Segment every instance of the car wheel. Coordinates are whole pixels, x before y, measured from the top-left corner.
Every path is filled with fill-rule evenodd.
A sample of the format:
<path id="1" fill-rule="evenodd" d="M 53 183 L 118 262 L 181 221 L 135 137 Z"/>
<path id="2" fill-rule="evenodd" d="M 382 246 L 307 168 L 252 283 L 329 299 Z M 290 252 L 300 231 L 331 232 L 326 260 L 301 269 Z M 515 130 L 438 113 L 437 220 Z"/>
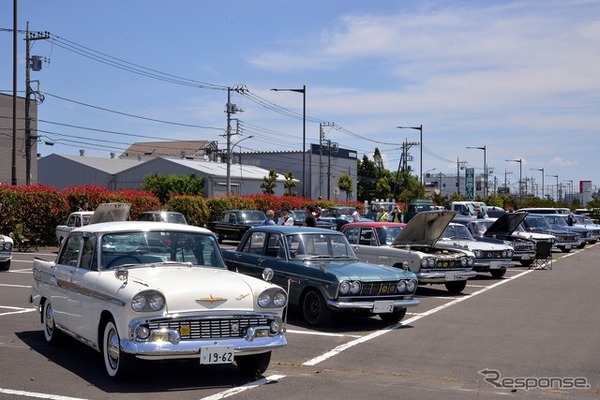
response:
<path id="1" fill-rule="evenodd" d="M 578 246 L 578 249 L 582 249 L 586 247 L 587 243 L 588 242 L 586 242 L 582 243 L 582 244 Z"/>
<path id="2" fill-rule="evenodd" d="M 395 311 L 391 313 L 379 314 L 379 316 L 382 320 L 383 321 L 388 324 L 393 324 L 397 323 L 403 319 L 407 311 L 406 308 L 402 308 L 402 309 Z"/>
<path id="3" fill-rule="evenodd" d="M 58 343 L 60 339 L 60 333 L 55 325 L 54 318 L 54 311 L 50 300 L 45 300 L 42 313 L 42 322 L 44 334 L 45 339 L 48 344 L 54 345 Z"/>
<path id="4" fill-rule="evenodd" d="M 120 338 L 114 322 L 111 318 L 105 325 L 103 333 L 102 352 L 106 370 L 110 377 L 117 381 L 125 381 L 131 378 L 135 370 L 137 361 L 135 357 L 132 355 L 122 352 L 120 346 Z"/>
<path id="5" fill-rule="evenodd" d="M 267 369 L 269 365 L 271 357 L 271 352 L 264 353 L 244 356 L 240 356 L 235 358 L 237 366 L 242 374 L 250 376 L 259 376 L 263 374 Z"/>
<path id="6" fill-rule="evenodd" d="M 532 265 L 534 261 L 535 260 L 531 259 L 529 260 L 524 260 L 520 261 L 521 265 L 525 267 L 528 267 Z"/>
<path id="7" fill-rule="evenodd" d="M 0 271 L 8 271 L 10 268 L 10 259 L 9 261 L 1 262 L 0 265 Z"/>
<path id="8" fill-rule="evenodd" d="M 504 268 L 500 269 L 489 270 L 493 278 L 500 278 L 504 276 L 506 272 L 506 269 Z"/>
<path id="9" fill-rule="evenodd" d="M 326 324 L 331 321 L 333 315 L 332 311 L 328 308 L 322 295 L 317 290 L 309 290 L 304 297 L 302 303 L 302 311 L 304 319 L 312 326 L 321 326 Z"/>
<path id="10" fill-rule="evenodd" d="M 565 253 L 569 253 L 571 250 L 570 248 L 562 247 L 560 247 L 561 252 Z"/>
<path id="11" fill-rule="evenodd" d="M 467 283 L 466 279 L 461 281 L 457 281 L 447 282 L 446 281 L 445 286 L 448 291 L 452 293 L 461 293 L 465 288 Z"/>

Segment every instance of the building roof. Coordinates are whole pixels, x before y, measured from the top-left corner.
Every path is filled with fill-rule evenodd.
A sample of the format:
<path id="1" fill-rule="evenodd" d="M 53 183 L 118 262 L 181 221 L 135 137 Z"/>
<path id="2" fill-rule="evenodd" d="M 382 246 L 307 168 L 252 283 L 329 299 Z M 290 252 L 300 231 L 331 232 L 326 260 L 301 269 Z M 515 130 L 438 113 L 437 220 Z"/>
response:
<path id="1" fill-rule="evenodd" d="M 161 158 L 170 162 L 178 164 L 197 171 L 206 175 L 226 177 L 227 173 L 227 163 L 210 162 L 201 160 L 177 159 L 161 157 Z M 268 170 L 255 166 L 243 164 L 231 164 L 230 175 L 232 178 L 241 179 L 261 179 L 267 175 L 268 175 Z M 286 180 L 282 174 L 278 173 L 277 181 L 282 182 Z"/>
<path id="2" fill-rule="evenodd" d="M 42 158 L 50 159 L 54 157 L 63 158 L 110 174 L 115 174 L 135 166 L 139 165 L 144 162 L 136 159 L 119 159 L 107 157 L 97 157 L 74 155 L 61 155 L 53 153 Z"/>
<path id="3" fill-rule="evenodd" d="M 144 142 L 137 142 L 132 144 L 128 149 L 123 152 L 119 158 L 126 158 L 142 156 L 165 157 L 201 157 L 205 155 L 218 150 L 216 141 L 202 140 L 182 140 L 180 141 L 166 141 Z"/>

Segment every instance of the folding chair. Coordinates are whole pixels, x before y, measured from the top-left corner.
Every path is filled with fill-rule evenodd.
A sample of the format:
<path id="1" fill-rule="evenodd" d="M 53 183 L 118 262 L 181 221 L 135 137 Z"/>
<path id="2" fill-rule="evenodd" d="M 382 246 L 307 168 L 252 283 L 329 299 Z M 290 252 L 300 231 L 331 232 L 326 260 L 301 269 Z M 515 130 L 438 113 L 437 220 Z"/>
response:
<path id="1" fill-rule="evenodd" d="M 536 251 L 536 255 L 533 263 L 531 264 L 530 269 L 534 269 L 538 270 L 547 269 L 552 270 L 552 253 L 551 251 L 552 247 L 552 243 L 549 241 L 537 241 Z"/>
<path id="2" fill-rule="evenodd" d="M 23 230 L 23 223 L 17 223 L 15 227 L 15 231 L 10 233 L 9 235 L 13 240 L 15 248 L 18 248 L 19 251 L 23 251 L 36 250 L 36 246 L 24 235 Z"/>

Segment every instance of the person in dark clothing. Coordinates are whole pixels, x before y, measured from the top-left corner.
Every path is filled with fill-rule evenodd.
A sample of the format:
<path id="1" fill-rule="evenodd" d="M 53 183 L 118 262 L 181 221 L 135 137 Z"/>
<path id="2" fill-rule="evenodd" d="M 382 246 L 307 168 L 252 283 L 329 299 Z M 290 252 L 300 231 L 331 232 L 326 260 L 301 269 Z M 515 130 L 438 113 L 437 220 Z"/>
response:
<path id="1" fill-rule="evenodd" d="M 316 218 L 314 214 L 315 209 L 311 206 L 308 206 L 307 209 L 307 216 L 305 220 L 303 225 L 305 226 L 314 227 L 316 226 Z"/>

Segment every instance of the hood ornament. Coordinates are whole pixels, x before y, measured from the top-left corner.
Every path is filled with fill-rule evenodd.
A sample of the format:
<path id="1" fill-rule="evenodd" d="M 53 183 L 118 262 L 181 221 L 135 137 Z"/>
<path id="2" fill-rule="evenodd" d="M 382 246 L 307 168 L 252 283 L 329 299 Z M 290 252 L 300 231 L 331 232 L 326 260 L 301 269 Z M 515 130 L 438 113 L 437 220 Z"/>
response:
<path id="1" fill-rule="evenodd" d="M 220 297 L 215 297 L 211 294 L 210 293 L 210 297 L 205 297 L 197 299 L 195 300 L 198 302 L 208 302 L 212 304 L 213 303 L 218 302 L 225 301 L 228 299 Z"/>

